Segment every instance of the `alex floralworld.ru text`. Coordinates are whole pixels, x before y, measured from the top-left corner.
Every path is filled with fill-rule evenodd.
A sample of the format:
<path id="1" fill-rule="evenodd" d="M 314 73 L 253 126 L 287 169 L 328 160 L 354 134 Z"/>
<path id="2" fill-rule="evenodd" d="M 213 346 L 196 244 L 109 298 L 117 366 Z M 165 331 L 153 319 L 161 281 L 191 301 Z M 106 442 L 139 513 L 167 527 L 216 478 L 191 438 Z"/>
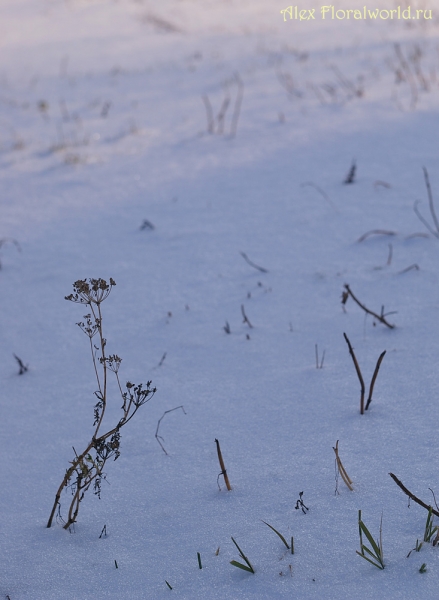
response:
<path id="1" fill-rule="evenodd" d="M 432 9 L 412 9 L 410 6 L 405 8 L 398 7 L 394 9 L 368 9 L 366 5 L 361 9 L 342 9 L 336 10 L 333 5 L 327 5 L 316 9 L 302 9 L 297 6 L 290 6 L 280 11 L 284 18 L 284 21 L 291 19 L 302 21 L 309 20 L 314 20 L 319 17 L 324 20 L 363 20 L 367 19 L 384 20 L 392 19 L 413 20 L 432 20 Z"/>

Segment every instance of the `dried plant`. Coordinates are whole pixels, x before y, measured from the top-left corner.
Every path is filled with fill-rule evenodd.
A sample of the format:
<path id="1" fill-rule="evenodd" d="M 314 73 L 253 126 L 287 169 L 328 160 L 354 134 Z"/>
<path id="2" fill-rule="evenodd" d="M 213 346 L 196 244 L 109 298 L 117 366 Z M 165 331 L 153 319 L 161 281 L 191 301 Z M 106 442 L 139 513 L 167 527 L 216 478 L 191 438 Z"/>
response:
<path id="1" fill-rule="evenodd" d="M 364 407 L 365 391 L 365 386 L 361 371 L 352 346 L 349 339 L 345 333 L 343 333 L 344 337 L 349 349 L 349 352 L 353 360 L 355 368 L 360 384 L 361 388 L 360 399 L 360 413 L 364 415 L 364 410 L 368 410 L 369 407 L 372 400 L 373 391 L 374 387 L 381 363 L 387 351 L 383 351 L 380 355 L 377 361 L 373 375 L 370 383 L 369 390 L 368 398 L 365 406 Z"/>
<path id="2" fill-rule="evenodd" d="M 168 453 L 165 448 L 164 445 L 164 438 L 160 435 L 159 434 L 159 430 L 161 423 L 163 419 L 167 414 L 179 409 L 182 409 L 183 413 L 187 414 L 185 410 L 183 405 L 165 411 L 161 418 L 158 421 L 156 430 L 155 435 L 155 437 L 160 446 L 165 454 L 168 455 Z"/>
<path id="3" fill-rule="evenodd" d="M 94 393 L 97 399 L 94 409 L 94 430 L 91 440 L 79 455 L 73 447 L 75 455 L 68 468 L 57 491 L 47 527 L 51 527 L 55 513 L 63 522 L 64 529 L 67 529 L 76 522 L 80 504 L 86 492 L 92 487 L 94 494 L 100 498 L 102 481 L 107 477 L 104 470 L 108 458 L 117 459 L 120 455 L 120 429 L 129 422 L 137 412 L 156 392 L 156 388 L 151 388 L 150 380 L 145 386 L 141 383 L 137 385 L 127 381 L 123 390 L 119 376 L 119 370 L 122 359 L 115 354 L 106 356 L 107 341 L 103 334 L 101 305 L 116 284 L 112 278 L 108 284 L 104 279 L 78 280 L 73 285 L 74 293 L 66 296 L 67 300 L 89 307 L 90 312 L 84 316 L 84 322 L 76 323 L 89 339 L 91 355 L 98 388 Z M 122 416 L 115 426 L 102 433 L 101 429 L 106 411 L 108 399 L 108 379 L 110 370 L 115 376 L 122 400 Z M 72 496 L 66 521 L 62 520 L 60 498 L 64 488 L 70 489 Z M 96 336 L 97 342 L 93 343 Z"/>
<path id="4" fill-rule="evenodd" d="M 427 169 L 423 167 L 424 176 L 429 202 L 429 206 L 431 217 L 433 222 L 434 228 L 432 227 L 419 211 L 418 208 L 419 200 L 415 202 L 414 209 L 415 212 L 418 217 L 432 235 L 439 239 L 439 221 L 436 214 L 434 204 L 432 192 Z"/>
<path id="5" fill-rule="evenodd" d="M 221 490 L 220 486 L 219 485 L 219 478 L 222 474 L 228 491 L 232 490 L 225 466 L 221 451 L 220 446 L 218 439 L 215 439 L 217 450 L 218 459 L 220 464 L 221 471 L 219 475 L 218 474 L 217 483 L 220 490 Z"/>
<path id="6" fill-rule="evenodd" d="M 393 473 L 388 473 L 391 477 L 400 488 L 409 498 L 409 504 L 411 499 L 412 500 L 424 508 L 432 514 L 439 517 L 439 511 L 435 510 L 413 494 L 412 492 L 405 487 L 402 483 Z"/>
<path id="7" fill-rule="evenodd" d="M 343 183 L 346 184 L 353 184 L 355 180 L 357 166 L 356 165 L 356 160 L 354 159 L 351 166 L 349 171 Z"/>
<path id="8" fill-rule="evenodd" d="M 382 313 L 378 314 L 373 311 L 369 309 L 361 302 L 358 299 L 353 293 L 348 284 L 345 284 L 344 287 L 345 291 L 342 292 L 342 304 L 344 308 L 349 297 L 351 297 L 355 301 L 357 305 L 361 308 L 368 314 L 369 314 L 382 323 L 391 329 L 395 328 L 395 324 L 390 324 L 386 319 L 387 315 L 396 314 L 397 311 L 392 311 L 384 314 L 384 306 L 381 307 L 381 312 Z"/>
<path id="9" fill-rule="evenodd" d="M 353 482 L 347 473 L 345 469 L 339 456 L 338 448 L 339 440 L 337 440 L 336 445 L 333 449 L 335 453 L 336 459 L 335 458 L 336 464 L 336 488 L 335 493 L 338 494 L 338 476 L 340 475 L 346 485 L 350 491 L 353 491 Z"/>

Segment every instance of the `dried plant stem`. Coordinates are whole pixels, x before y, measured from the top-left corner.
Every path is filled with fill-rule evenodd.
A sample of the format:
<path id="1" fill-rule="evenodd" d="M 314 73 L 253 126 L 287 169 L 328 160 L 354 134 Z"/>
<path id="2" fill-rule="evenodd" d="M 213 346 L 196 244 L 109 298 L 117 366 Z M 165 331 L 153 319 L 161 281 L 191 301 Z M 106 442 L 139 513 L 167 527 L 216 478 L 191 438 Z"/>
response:
<path id="1" fill-rule="evenodd" d="M 392 236 L 396 235 L 396 232 L 388 230 L 376 229 L 367 232 L 360 237 L 357 241 L 357 243 L 360 243 L 364 241 L 369 237 L 372 235 L 383 235 Z"/>
<path id="2" fill-rule="evenodd" d="M 235 80 L 237 84 L 238 88 L 234 109 L 231 121 L 230 132 L 230 137 L 232 138 L 236 136 L 237 129 L 240 113 L 244 92 L 244 85 L 238 73 L 235 76 Z"/>
<path id="3" fill-rule="evenodd" d="M 346 291 L 344 295 L 344 304 L 346 301 L 348 296 L 351 296 L 354 301 L 367 313 L 374 317 L 380 322 L 392 329 L 395 328 L 395 325 L 389 323 L 385 318 L 386 314 L 383 314 L 383 308 L 380 316 L 369 309 L 363 304 L 359 301 L 353 293 L 348 284 L 345 284 L 344 287 Z"/>
<path id="4" fill-rule="evenodd" d="M 343 465 L 339 456 L 338 449 L 339 440 L 337 440 L 336 445 L 333 449 L 335 453 L 336 457 L 336 464 L 339 472 L 344 482 L 349 489 L 349 490 L 353 491 L 352 481 L 348 475 Z"/>
<path id="5" fill-rule="evenodd" d="M 353 360 L 357 375 L 359 379 L 361 388 L 360 403 L 360 413 L 364 415 L 364 404 L 365 386 L 361 371 L 357 360 L 352 346 L 346 334 L 347 333 L 343 333 L 345 339 L 348 345 L 349 351 Z"/>
<path id="6" fill-rule="evenodd" d="M 217 452 L 220 465 L 221 471 L 220 475 L 223 475 L 226 486 L 228 491 L 232 490 L 224 463 L 218 439 L 214 439 L 217 447 Z"/>
<path id="7" fill-rule="evenodd" d="M 439 511 L 434 510 L 430 505 L 428 505 L 418 498 L 404 486 L 400 480 L 392 473 L 388 473 L 391 477 L 407 496 L 416 503 L 423 507 L 428 511 L 431 509 L 431 513 L 439 517 Z"/>
<path id="8" fill-rule="evenodd" d="M 169 410 L 165 411 L 161 418 L 158 421 L 156 430 L 155 435 L 155 439 L 156 437 L 157 441 L 166 455 L 168 455 L 168 454 L 162 442 L 164 442 L 164 438 L 158 434 L 161 422 L 164 417 L 169 413 L 179 409 L 182 409 L 183 413 L 186 414 L 183 404 L 179 406 Z"/>
<path id="9" fill-rule="evenodd" d="M 410 271 L 411 270 L 420 270 L 420 266 L 415 263 L 404 269 L 398 272 L 397 274 L 403 274 Z"/>
<path id="10" fill-rule="evenodd" d="M 373 374 L 369 388 L 369 392 L 367 402 L 365 408 L 364 406 L 365 386 L 364 382 L 359 365 L 357 360 L 352 346 L 346 334 L 344 333 L 344 337 L 348 345 L 350 354 L 351 354 L 354 364 L 360 383 L 361 388 L 360 405 L 360 413 L 364 415 L 364 410 L 368 410 L 370 404 L 372 400 L 373 391 L 374 387 L 381 363 L 387 351 L 383 351 L 379 357 Z"/>
<path id="11" fill-rule="evenodd" d="M 208 133 L 213 134 L 214 132 L 214 120 L 212 106 L 209 99 L 207 95 L 203 95 L 202 98 L 204 104 L 206 109 L 207 125 L 207 129 Z"/>
<path id="12" fill-rule="evenodd" d="M 247 255 L 244 252 L 240 252 L 241 255 L 249 265 L 260 271 L 264 273 L 268 273 L 268 270 L 258 265 L 249 259 Z"/>
<path id="13" fill-rule="evenodd" d="M 437 238 L 439 238 L 439 221 L 435 211 L 432 193 L 429 177 L 427 169 L 423 167 L 424 176 L 429 202 L 429 207 L 431 215 L 435 228 L 434 230 L 422 215 L 417 208 L 419 201 L 415 202 L 414 209 L 415 213 L 431 234 Z"/>
<path id="14" fill-rule="evenodd" d="M 372 398 L 373 390 L 378 373 L 381 363 L 387 351 L 383 351 L 379 357 L 374 371 L 370 385 L 368 398 L 366 403 L 365 410 L 368 410 L 370 404 L 372 400 Z"/>
<path id="15" fill-rule="evenodd" d="M 247 323 L 249 327 L 249 328 L 253 328 L 253 326 L 249 320 L 245 312 L 244 305 L 241 305 L 241 310 L 243 318 L 243 322 L 244 324 Z"/>
<path id="16" fill-rule="evenodd" d="M 387 266 L 390 266 L 391 264 L 392 259 L 393 255 L 393 248 L 392 244 L 390 244 L 388 245 L 389 249 L 387 263 L 386 262 Z"/>
<path id="17" fill-rule="evenodd" d="M 139 408 L 153 396 L 156 390 L 150 388 L 150 381 L 143 390 L 143 384 L 136 385 L 126 382 L 126 392 L 122 391 L 118 373 L 121 360 L 117 355 L 106 356 L 106 340 L 103 334 L 100 304 L 107 298 L 115 282 L 110 278 L 110 285 L 103 279 L 78 280 L 74 285 L 74 294 L 70 294 L 66 299 L 89 307 L 90 313 L 84 316 L 85 321 L 77 324 L 89 338 L 90 346 L 98 390 L 94 393 L 98 401 L 94 408 L 94 433 L 86 448 L 79 454 L 73 448 L 75 456 L 71 462 L 56 493 L 54 503 L 46 527 L 51 527 L 56 510 L 60 516 L 60 501 L 61 493 L 64 488 L 70 488 L 73 496 L 69 508 L 67 520 L 64 524 L 64 529 L 67 529 L 76 522 L 81 501 L 92 485 L 95 494 L 100 497 L 102 480 L 105 479 L 104 468 L 108 458 L 113 457 L 115 461 L 120 456 L 120 429 L 133 418 Z M 121 408 L 122 415 L 115 427 L 103 433 L 99 433 L 107 407 L 107 383 L 108 371 L 112 371 L 115 375 L 123 403 Z M 98 336 L 98 342 L 93 343 L 94 336 Z"/>

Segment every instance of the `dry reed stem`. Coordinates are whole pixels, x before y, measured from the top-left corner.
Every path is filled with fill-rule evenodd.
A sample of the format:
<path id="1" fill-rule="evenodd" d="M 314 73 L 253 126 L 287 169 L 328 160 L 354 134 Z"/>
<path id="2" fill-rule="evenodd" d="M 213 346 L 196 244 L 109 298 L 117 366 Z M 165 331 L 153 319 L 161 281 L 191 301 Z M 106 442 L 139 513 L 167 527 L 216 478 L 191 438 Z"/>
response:
<path id="1" fill-rule="evenodd" d="M 343 465 L 339 456 L 338 449 L 339 440 L 337 440 L 336 445 L 333 449 L 335 453 L 336 457 L 336 461 L 338 470 L 344 482 L 351 492 L 352 490 L 353 492 L 353 487 L 352 485 L 353 483 L 351 479 L 348 475 Z"/>

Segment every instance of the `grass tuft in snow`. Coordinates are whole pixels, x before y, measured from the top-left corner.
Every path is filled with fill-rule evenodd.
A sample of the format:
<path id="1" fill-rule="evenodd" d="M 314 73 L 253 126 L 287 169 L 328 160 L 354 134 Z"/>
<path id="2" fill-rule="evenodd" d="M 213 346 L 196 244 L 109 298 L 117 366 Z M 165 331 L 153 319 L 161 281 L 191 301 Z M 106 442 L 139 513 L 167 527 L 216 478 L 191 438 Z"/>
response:
<path id="1" fill-rule="evenodd" d="M 384 561 L 382 543 L 382 516 L 380 523 L 380 536 L 379 541 L 375 541 L 361 518 L 361 510 L 359 510 L 358 518 L 360 542 L 360 552 L 356 551 L 357 554 L 381 570 L 385 568 Z M 371 547 L 368 547 L 364 544 L 362 534 L 364 533 Z M 368 558 L 365 553 L 369 554 Z"/>
<path id="2" fill-rule="evenodd" d="M 438 531 L 439 527 L 437 526 L 433 526 L 433 510 L 431 506 L 430 506 L 425 526 L 423 541 L 429 543 L 430 543 L 434 534 Z"/>
<path id="3" fill-rule="evenodd" d="M 234 560 L 230 561 L 230 563 L 234 566 L 254 574 L 255 572 L 250 562 L 246 556 L 244 554 L 232 536 L 231 538 L 232 540 L 239 552 L 241 558 L 245 561 L 246 565 L 245 565 Z"/>

